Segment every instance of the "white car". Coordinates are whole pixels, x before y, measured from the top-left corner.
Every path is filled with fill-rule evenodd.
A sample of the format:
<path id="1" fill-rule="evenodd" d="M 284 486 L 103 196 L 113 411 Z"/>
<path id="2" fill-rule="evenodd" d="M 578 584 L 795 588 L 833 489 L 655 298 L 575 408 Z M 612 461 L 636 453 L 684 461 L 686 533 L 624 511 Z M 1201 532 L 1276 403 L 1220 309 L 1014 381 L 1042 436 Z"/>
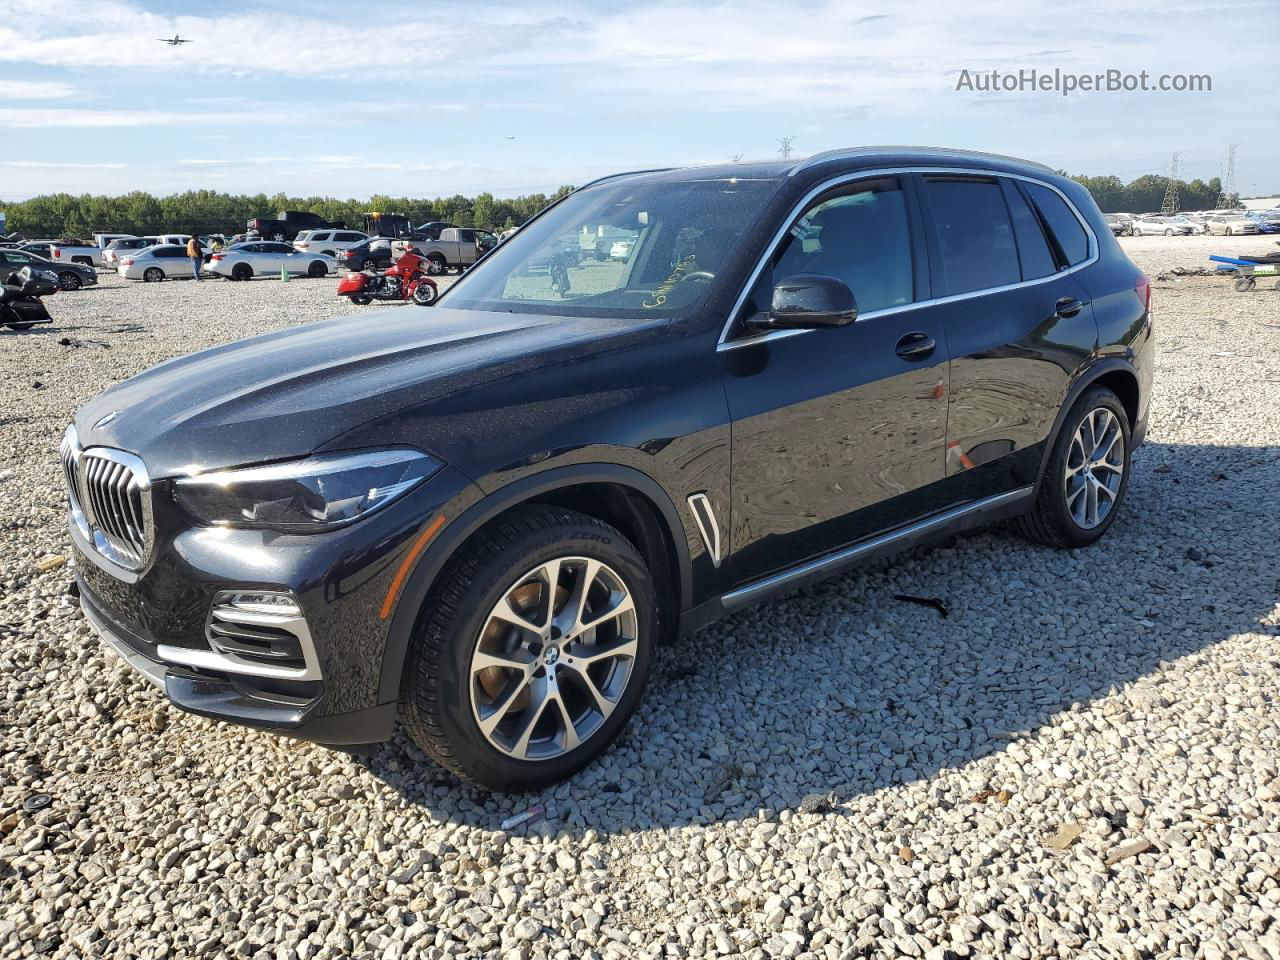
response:
<path id="1" fill-rule="evenodd" d="M 1142 217 L 1133 222 L 1133 232 L 1135 236 L 1141 236 L 1162 235 L 1166 236 L 1183 235 L 1189 235 L 1196 231 L 1194 227 L 1190 222 L 1179 222 L 1173 218 L 1159 217 Z"/>
<path id="2" fill-rule="evenodd" d="M 156 282 L 168 279 L 192 279 L 194 275 L 190 259 L 187 255 L 185 245 L 166 244 L 157 245 L 134 251 L 127 251 L 117 258 L 117 274 L 127 279 Z"/>
<path id="3" fill-rule="evenodd" d="M 323 277 L 337 269 L 335 257 L 295 249 L 287 243 L 272 241 L 249 241 L 234 245 L 212 255 L 207 267 L 210 273 L 236 280 L 249 280 L 256 276 L 279 277 L 283 270 L 289 274 L 313 277 Z"/>
<path id="4" fill-rule="evenodd" d="M 1257 234 L 1261 232 L 1260 226 L 1254 221 L 1240 214 L 1232 214 L 1209 218 L 1207 225 L 1209 234 L 1230 236 L 1244 234 Z"/>
<path id="5" fill-rule="evenodd" d="M 369 239 L 369 235 L 358 231 L 326 228 L 302 231 L 293 242 L 293 248 L 306 252 L 318 252 L 334 258 L 338 252 L 360 244 Z"/>
<path id="6" fill-rule="evenodd" d="M 132 253 L 155 245 L 173 245 L 184 246 L 189 239 L 188 235 L 172 234 L 174 235 L 150 235 L 142 237 L 133 237 L 114 240 L 107 245 L 102 254 L 103 265 L 107 267 L 116 267 L 121 257 L 128 256 Z"/>

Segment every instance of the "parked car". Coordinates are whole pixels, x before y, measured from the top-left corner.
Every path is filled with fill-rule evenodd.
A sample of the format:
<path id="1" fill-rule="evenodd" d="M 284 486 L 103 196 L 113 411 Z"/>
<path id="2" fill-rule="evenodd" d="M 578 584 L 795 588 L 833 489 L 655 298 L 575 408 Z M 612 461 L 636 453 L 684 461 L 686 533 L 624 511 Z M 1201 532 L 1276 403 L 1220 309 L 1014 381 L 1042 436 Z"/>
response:
<path id="1" fill-rule="evenodd" d="M 209 263 L 209 272 L 235 280 L 249 280 L 256 276 L 281 277 L 282 270 L 291 275 L 302 275 L 312 277 L 323 277 L 336 269 L 336 260 L 326 254 L 297 250 L 288 244 L 269 241 L 253 241 L 234 245 L 212 255 Z"/>
<path id="2" fill-rule="evenodd" d="M 1162 235 L 1166 236 L 1189 235 L 1194 232 L 1194 227 L 1189 223 L 1176 222 L 1170 218 L 1162 216 L 1147 216 L 1135 220 L 1133 224 L 1133 234 L 1137 236 Z"/>
<path id="3" fill-rule="evenodd" d="M 167 279 L 194 279 L 190 258 L 186 254 L 185 240 L 182 245 L 172 244 L 155 245 L 136 251 L 129 251 L 126 255 L 117 257 L 117 274 L 127 279 L 157 282 Z"/>
<path id="4" fill-rule="evenodd" d="M 1133 233 L 1132 221 L 1121 220 L 1116 214 L 1104 214 L 1104 220 L 1109 228 L 1113 236 L 1132 235 Z"/>
<path id="5" fill-rule="evenodd" d="M 418 252 L 429 261 L 432 274 L 441 274 L 452 268 L 462 271 L 474 263 L 489 250 L 497 246 L 498 241 L 495 235 L 487 231 L 469 228 L 450 227 L 440 231 L 438 240 L 396 240 L 391 244 L 394 257 L 402 255 L 407 244 L 412 243 Z"/>
<path id="6" fill-rule="evenodd" d="M 278 242 L 292 242 L 301 231 L 328 228 L 345 229 L 345 223 L 331 223 L 318 215 L 307 211 L 280 211 L 276 219 L 258 218 L 250 219 L 247 223 L 247 230 L 263 239 Z"/>
<path id="7" fill-rule="evenodd" d="M 26 266 L 30 266 L 33 270 L 48 272 L 54 274 L 61 289 L 65 291 L 73 291 L 85 286 L 93 286 L 98 283 L 97 272 L 93 267 L 78 263 L 57 263 L 29 252 L 11 248 L 0 249 L 0 281 Z"/>
<path id="8" fill-rule="evenodd" d="M 99 266 L 102 262 L 102 249 L 95 244 L 88 241 L 77 239 L 63 239 L 50 244 L 48 258 L 56 263 L 64 262 L 79 263 L 88 266 Z"/>
<path id="9" fill-rule="evenodd" d="M 1280 233 L 1280 210 L 1270 210 L 1272 211 L 1251 212 L 1245 215 L 1256 223 L 1261 233 Z"/>
<path id="10" fill-rule="evenodd" d="M 1230 236 L 1234 235 L 1257 234 L 1262 232 L 1258 224 L 1241 214 L 1214 216 L 1208 220 L 1208 232 L 1213 235 L 1221 235 Z"/>
<path id="11" fill-rule="evenodd" d="M 336 260 L 339 266 L 343 266 L 350 270 L 362 271 L 387 269 L 394 260 L 390 242 L 377 242 L 378 238 L 371 238 L 344 250 L 337 251 Z"/>
<path id="12" fill-rule="evenodd" d="M 166 235 L 152 235 L 141 237 L 122 238 L 111 241 L 104 250 L 102 256 L 102 262 L 104 266 L 111 268 L 117 267 L 120 257 L 126 255 L 131 251 L 136 251 L 159 245 L 167 245 L 185 246 L 191 236 L 183 234 L 170 234 Z"/>
<path id="13" fill-rule="evenodd" d="M 1030 538 L 1064 549 L 1094 544 L 1117 518 L 1146 428 L 1154 362 L 1150 282 L 1125 256 L 1085 188 L 1042 165 L 965 151 L 883 148 L 821 154 L 802 160 L 613 175 L 559 199 L 445 292 L 429 317 L 397 309 L 296 326 L 169 361 L 109 388 L 78 411 L 62 442 L 75 573 L 86 618 L 125 659 L 183 709 L 329 744 L 384 741 L 401 718 L 408 736 L 447 769 L 489 790 L 537 789 L 575 773 L 615 740 L 642 697 L 659 642 L 673 642 L 722 616 L 903 548 L 1008 517 Z M 582 262 L 567 294 L 524 268 L 529 259 L 576 242 L 581 225 L 605 221 L 639 231 L 630 264 Z"/>
<path id="14" fill-rule="evenodd" d="M 300 232 L 292 244 L 294 248 L 301 251 L 317 252 L 336 258 L 338 252 L 363 243 L 370 239 L 367 234 L 357 231 L 322 229 Z"/>

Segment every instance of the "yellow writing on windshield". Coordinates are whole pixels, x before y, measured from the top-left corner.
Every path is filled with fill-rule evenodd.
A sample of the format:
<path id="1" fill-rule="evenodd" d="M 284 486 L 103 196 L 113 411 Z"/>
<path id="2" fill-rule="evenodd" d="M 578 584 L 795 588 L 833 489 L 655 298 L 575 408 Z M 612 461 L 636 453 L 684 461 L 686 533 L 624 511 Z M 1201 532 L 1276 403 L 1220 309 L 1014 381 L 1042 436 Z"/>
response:
<path id="1" fill-rule="evenodd" d="M 655 289 L 652 300 L 646 300 L 642 302 L 642 307 L 649 309 L 660 307 L 665 303 L 671 290 L 683 277 L 689 273 L 696 264 L 696 258 L 693 254 L 681 261 L 666 280 Z"/>

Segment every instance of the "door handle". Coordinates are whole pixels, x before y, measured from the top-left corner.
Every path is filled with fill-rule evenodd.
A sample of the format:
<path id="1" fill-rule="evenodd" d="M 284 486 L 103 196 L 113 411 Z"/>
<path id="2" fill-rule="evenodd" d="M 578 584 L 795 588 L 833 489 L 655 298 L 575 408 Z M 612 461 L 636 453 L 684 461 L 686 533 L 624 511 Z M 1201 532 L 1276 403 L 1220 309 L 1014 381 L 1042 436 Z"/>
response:
<path id="1" fill-rule="evenodd" d="M 1061 318 L 1067 318 L 1075 316 L 1087 305 L 1087 301 L 1082 301 L 1073 297 L 1067 296 L 1061 298 L 1056 302 L 1055 309 L 1055 314 Z"/>
<path id="2" fill-rule="evenodd" d="M 896 352 L 899 357 L 912 360 L 925 358 L 936 349 L 936 341 L 923 332 L 914 332 L 905 335 L 898 342 L 896 346 Z"/>

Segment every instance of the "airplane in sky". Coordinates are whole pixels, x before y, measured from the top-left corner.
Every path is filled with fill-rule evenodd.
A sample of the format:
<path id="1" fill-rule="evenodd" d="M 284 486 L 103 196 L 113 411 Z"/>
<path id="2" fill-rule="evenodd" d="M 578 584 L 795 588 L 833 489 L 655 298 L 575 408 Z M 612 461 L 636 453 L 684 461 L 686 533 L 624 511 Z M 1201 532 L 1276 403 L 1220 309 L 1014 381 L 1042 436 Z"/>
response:
<path id="1" fill-rule="evenodd" d="M 184 39 L 177 35 L 171 39 L 159 38 L 156 39 L 160 42 L 164 42 L 172 46 L 175 46 L 191 42 L 190 40 Z"/>

